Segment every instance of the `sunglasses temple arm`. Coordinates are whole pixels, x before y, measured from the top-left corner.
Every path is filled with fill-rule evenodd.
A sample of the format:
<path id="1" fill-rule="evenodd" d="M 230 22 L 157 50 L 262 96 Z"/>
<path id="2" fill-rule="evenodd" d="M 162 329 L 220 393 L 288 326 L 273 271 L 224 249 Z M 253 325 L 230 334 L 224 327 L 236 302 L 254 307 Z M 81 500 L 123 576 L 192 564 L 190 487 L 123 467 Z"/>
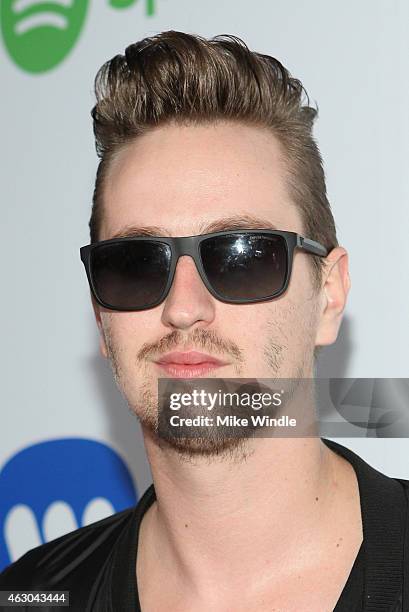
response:
<path id="1" fill-rule="evenodd" d="M 310 253 L 320 256 L 324 257 L 328 255 L 328 250 L 324 246 L 317 242 L 313 240 L 297 235 L 297 246 Z"/>

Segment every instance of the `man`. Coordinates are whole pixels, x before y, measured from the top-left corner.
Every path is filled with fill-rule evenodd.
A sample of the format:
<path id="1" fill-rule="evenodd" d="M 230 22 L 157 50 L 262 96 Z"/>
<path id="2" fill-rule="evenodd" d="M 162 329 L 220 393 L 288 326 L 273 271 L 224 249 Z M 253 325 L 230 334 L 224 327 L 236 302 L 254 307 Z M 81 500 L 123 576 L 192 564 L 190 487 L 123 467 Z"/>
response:
<path id="1" fill-rule="evenodd" d="M 275 58 L 250 52 L 242 41 L 229 35 L 211 39 L 170 31 L 133 44 L 102 67 L 96 78 L 97 102 L 92 112 L 97 151 L 101 159 L 97 173 L 90 227 L 92 244 L 80 250 L 91 287 L 102 355 L 110 360 L 116 383 L 141 423 L 154 483 L 145 493 L 138 506 L 34 549 L 5 571 L 0 579 L 1 588 L 69 590 L 72 610 L 185 612 L 266 611 L 303 612 L 408 610 L 407 586 L 403 585 L 403 541 L 407 516 L 407 482 L 382 475 L 351 451 L 321 437 L 232 437 L 211 429 L 197 437 L 160 437 L 158 430 L 158 378 L 248 378 L 305 380 L 313 377 L 317 349 L 336 341 L 350 286 L 347 251 L 338 245 L 320 155 L 311 133 L 315 112 L 308 104 L 303 87 Z"/>

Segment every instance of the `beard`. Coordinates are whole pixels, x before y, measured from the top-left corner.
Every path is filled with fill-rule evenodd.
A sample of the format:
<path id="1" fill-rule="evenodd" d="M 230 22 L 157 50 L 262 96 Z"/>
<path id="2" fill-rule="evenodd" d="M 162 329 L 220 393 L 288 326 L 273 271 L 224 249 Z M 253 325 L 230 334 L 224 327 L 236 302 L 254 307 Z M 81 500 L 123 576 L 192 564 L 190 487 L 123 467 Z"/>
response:
<path id="1" fill-rule="evenodd" d="M 180 459 L 189 462 L 197 458 L 212 460 L 225 460 L 231 462 L 243 462 L 252 452 L 251 440 L 257 433 L 257 428 L 244 431 L 239 427 L 236 434 L 226 427 L 213 425 L 200 429 L 200 435 L 191 427 L 188 435 L 166 435 L 160 425 L 160 410 L 157 378 L 152 372 L 152 365 L 146 358 L 184 346 L 191 346 L 213 353 L 217 351 L 232 356 L 236 378 L 240 378 L 244 371 L 244 360 L 241 352 L 237 345 L 220 339 L 213 331 L 197 328 L 185 339 L 179 331 L 175 330 L 158 343 L 143 345 L 135 361 L 139 371 L 137 378 L 143 382 L 135 389 L 135 376 L 131 379 L 130 374 L 125 375 L 121 348 L 116 346 L 111 335 L 109 326 L 105 326 L 104 331 L 108 357 L 116 384 L 126 402 L 131 413 L 136 416 L 140 423 L 145 436 L 149 436 L 160 449 L 177 453 Z M 313 344 L 308 344 L 311 340 L 311 326 L 306 325 L 304 329 L 302 350 L 297 352 L 302 358 L 296 363 L 289 361 L 288 356 L 289 350 L 285 342 L 278 342 L 269 337 L 263 347 L 263 358 L 268 367 L 270 379 L 285 378 L 291 379 L 291 393 L 295 395 L 308 368 L 313 355 Z M 198 412 L 195 408 L 195 414 L 185 416 L 197 416 Z"/>

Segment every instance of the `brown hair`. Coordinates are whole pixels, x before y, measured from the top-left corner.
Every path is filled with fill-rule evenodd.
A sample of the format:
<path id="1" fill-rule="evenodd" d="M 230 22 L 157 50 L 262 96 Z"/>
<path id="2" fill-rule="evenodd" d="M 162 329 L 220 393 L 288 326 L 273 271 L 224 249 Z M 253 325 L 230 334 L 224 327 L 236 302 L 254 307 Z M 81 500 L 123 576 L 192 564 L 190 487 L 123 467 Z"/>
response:
<path id="1" fill-rule="evenodd" d="M 282 146 L 286 163 L 288 190 L 300 213 L 306 237 L 322 242 L 329 250 L 338 245 L 333 215 L 327 198 L 324 172 L 320 152 L 312 134 L 312 129 L 317 110 L 309 105 L 309 98 L 301 82 L 291 76 L 288 70 L 275 58 L 251 51 L 240 38 L 229 35 L 220 35 L 208 40 L 203 37 L 176 31 L 166 31 L 127 46 L 124 55 L 117 55 L 102 65 L 95 78 L 95 93 L 97 101 L 91 112 L 95 137 L 96 150 L 100 160 L 97 171 L 90 222 L 91 242 L 97 242 L 101 223 L 104 181 L 111 161 L 122 147 L 147 131 L 167 122 L 184 123 L 203 123 L 224 120 L 236 121 L 270 129 Z M 314 285 L 317 290 L 321 285 L 322 258 L 311 255 Z"/>

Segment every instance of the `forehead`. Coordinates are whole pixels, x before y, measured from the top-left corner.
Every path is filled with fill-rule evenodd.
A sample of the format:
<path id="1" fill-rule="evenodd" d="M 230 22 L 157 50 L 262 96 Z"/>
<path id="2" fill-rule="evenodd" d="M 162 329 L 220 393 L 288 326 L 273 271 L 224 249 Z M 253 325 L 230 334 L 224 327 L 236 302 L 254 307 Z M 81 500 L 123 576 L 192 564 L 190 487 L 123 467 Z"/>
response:
<path id="1" fill-rule="evenodd" d="M 114 236 L 138 234 L 137 228 L 145 228 L 140 233 L 175 236 L 196 234 L 238 227 L 274 227 L 302 232 L 302 224 L 298 212 L 289 198 L 285 178 L 285 163 L 278 140 L 266 129 L 235 123 L 219 123 L 208 125 L 169 125 L 155 129 L 129 144 L 117 154 L 107 173 L 104 190 L 104 208 L 100 239 L 106 239 Z"/>

